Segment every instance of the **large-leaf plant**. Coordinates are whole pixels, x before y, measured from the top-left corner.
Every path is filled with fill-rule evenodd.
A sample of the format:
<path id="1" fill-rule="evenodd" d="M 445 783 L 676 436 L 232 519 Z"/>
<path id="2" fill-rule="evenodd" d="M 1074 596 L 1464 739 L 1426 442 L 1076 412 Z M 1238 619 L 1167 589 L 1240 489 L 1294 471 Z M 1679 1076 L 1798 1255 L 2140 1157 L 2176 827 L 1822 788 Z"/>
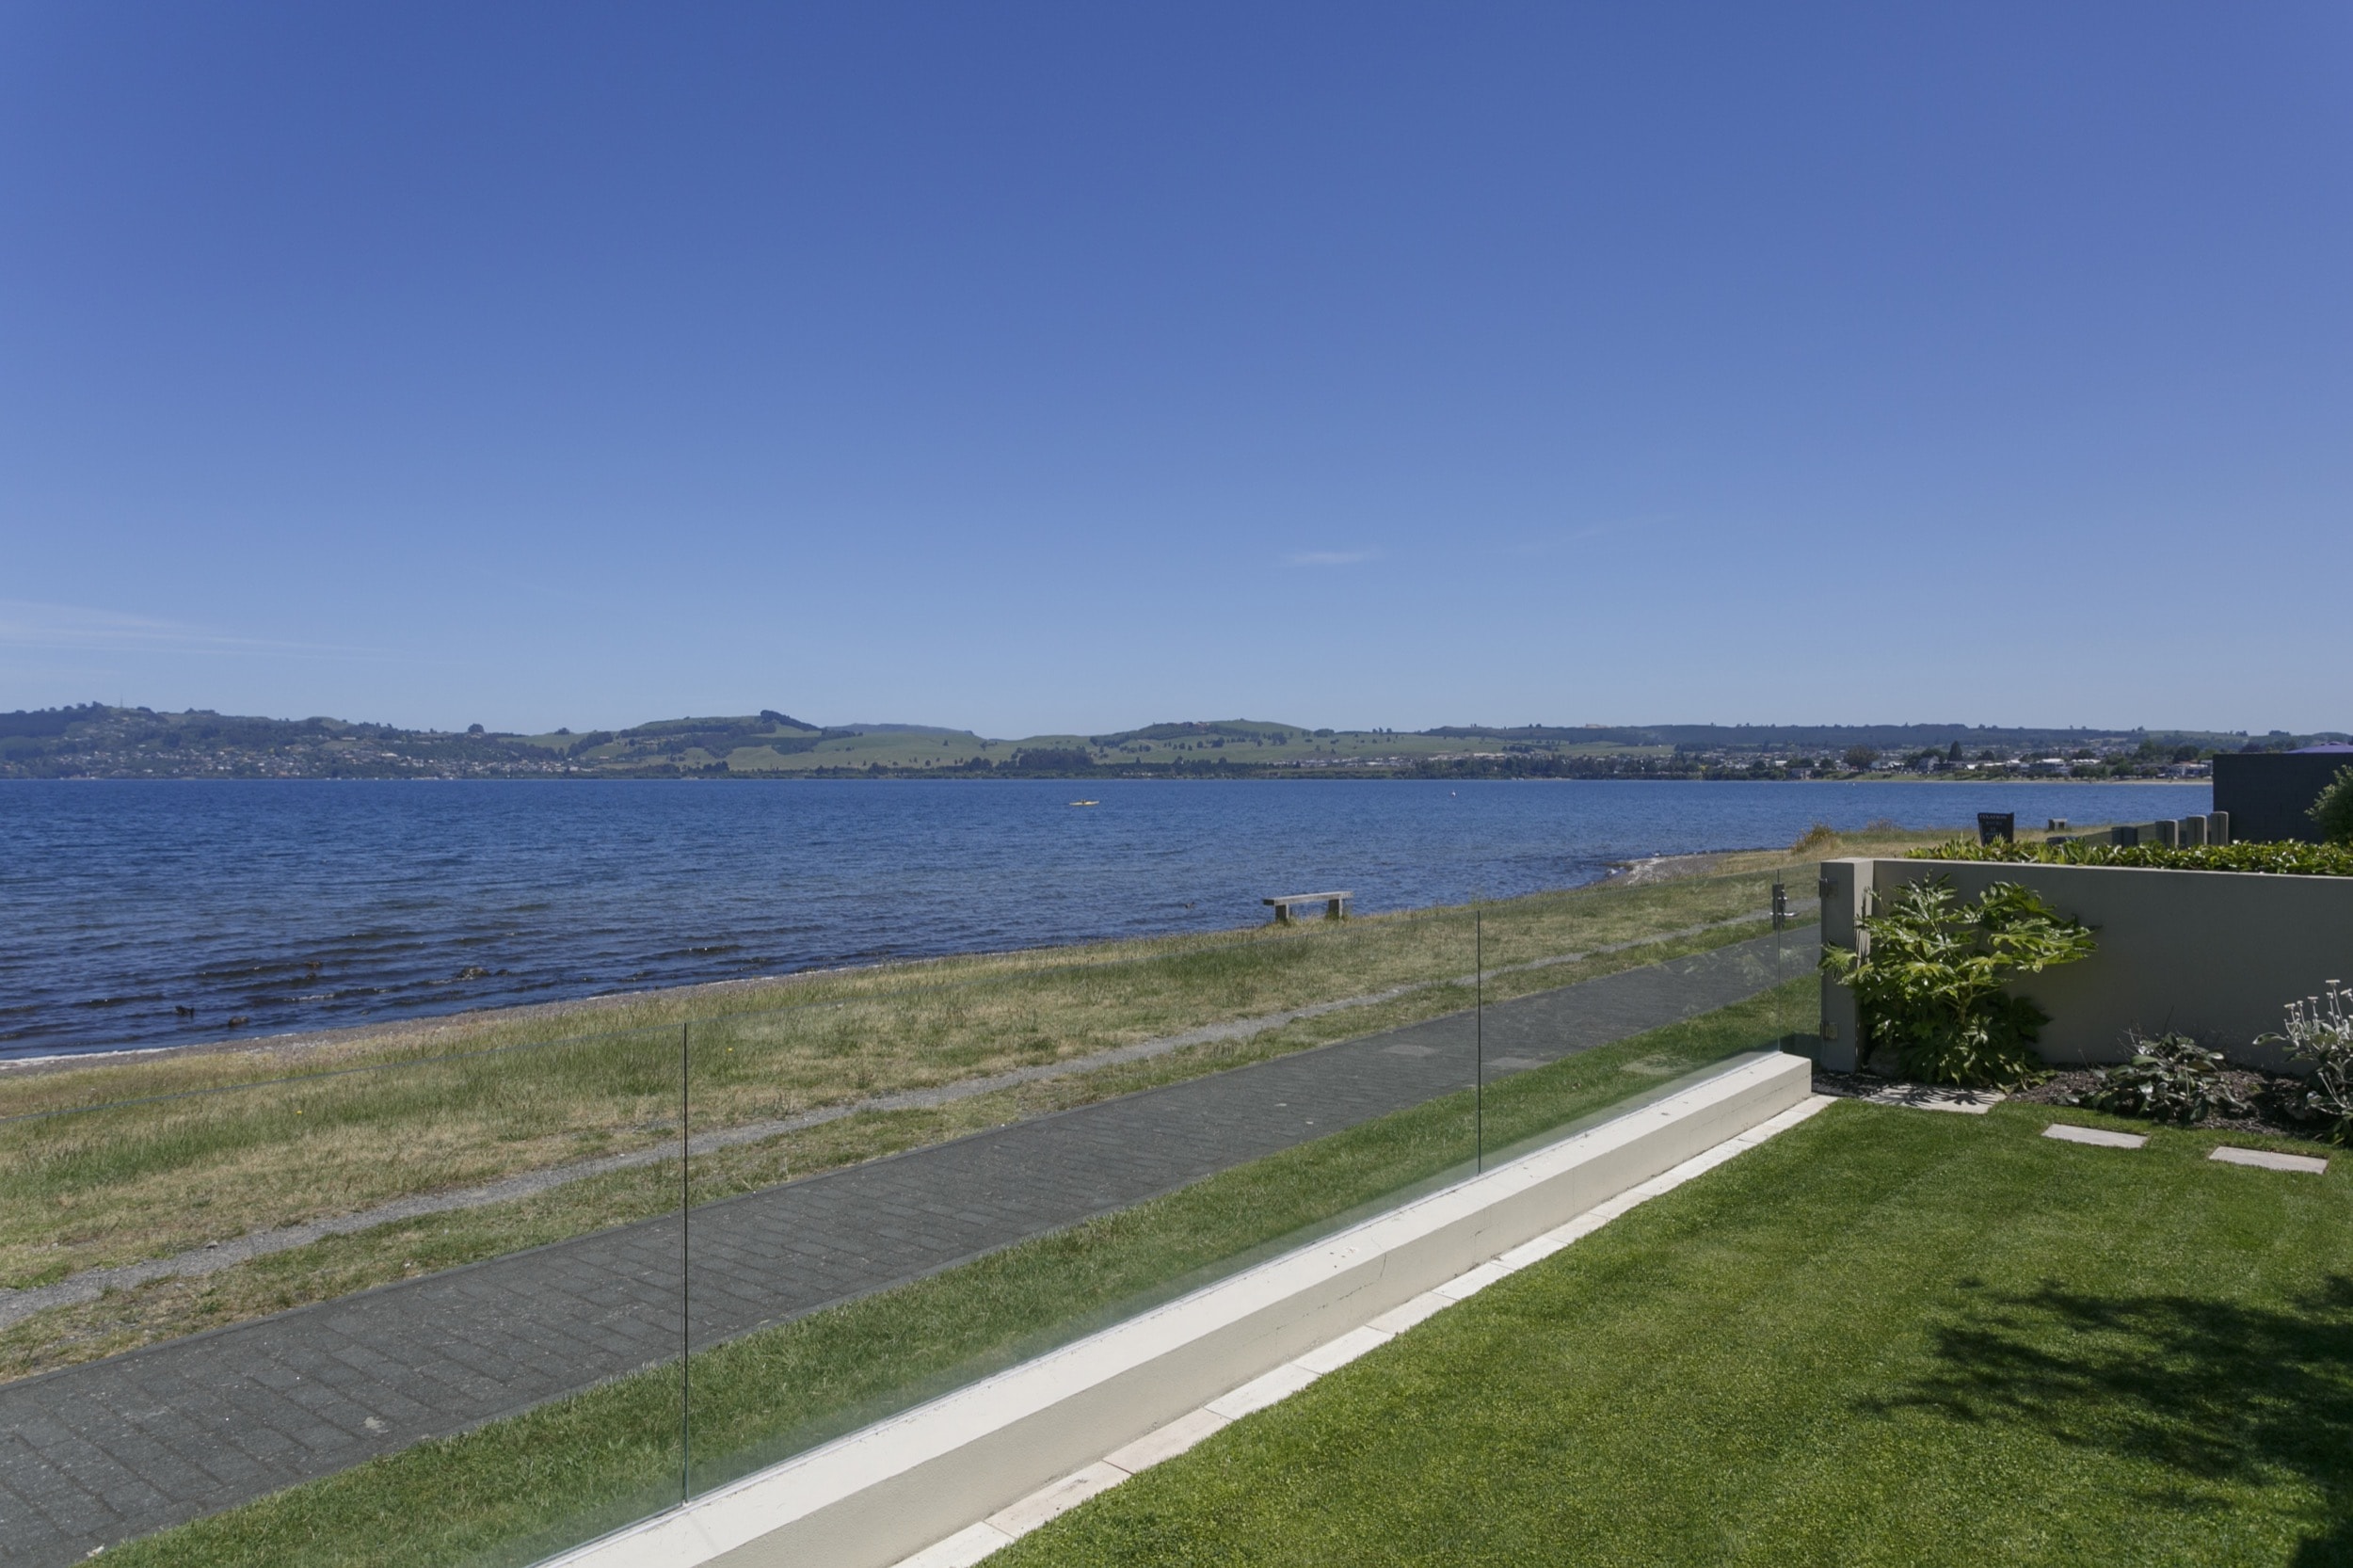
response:
<path id="1" fill-rule="evenodd" d="M 2353 765 L 2338 769 L 2329 784 L 2324 789 L 2308 813 L 2319 827 L 2325 840 L 2332 845 L 2353 846 Z"/>
<path id="2" fill-rule="evenodd" d="M 2091 929 L 2059 914 L 2031 890 L 2014 883 L 1994 883 L 1974 901 L 1961 902 L 1946 877 L 1904 886 L 1884 898 L 1870 894 L 1870 909 L 1861 919 L 1865 953 L 1834 949 L 1823 957 L 1823 971 L 1853 991 L 1865 1028 L 1865 1050 L 1892 1049 L 1905 1077 L 1921 1081 L 1981 1087 L 2015 1087 L 2043 1073 L 2033 1046 L 2049 1016 L 2033 1001 L 2005 988 L 2016 978 L 2085 958 L 2096 949 Z"/>

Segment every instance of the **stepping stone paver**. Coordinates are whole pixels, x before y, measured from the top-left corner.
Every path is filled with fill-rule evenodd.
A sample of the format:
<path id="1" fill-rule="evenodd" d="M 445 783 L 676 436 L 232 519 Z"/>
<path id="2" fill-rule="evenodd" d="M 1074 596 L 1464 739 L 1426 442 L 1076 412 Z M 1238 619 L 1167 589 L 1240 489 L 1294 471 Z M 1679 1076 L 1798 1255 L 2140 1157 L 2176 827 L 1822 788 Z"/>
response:
<path id="1" fill-rule="evenodd" d="M 2221 1145 L 2212 1150 L 2208 1157 L 2211 1160 L 2279 1171 L 2306 1174 L 2325 1174 L 2329 1161 L 2324 1158 L 2310 1157 Z"/>
<path id="2" fill-rule="evenodd" d="M 2066 1124 L 2055 1123 L 2045 1128 L 2042 1137 L 2087 1145 L 2127 1149 L 2137 1149 L 2146 1146 L 2148 1136 Z"/>

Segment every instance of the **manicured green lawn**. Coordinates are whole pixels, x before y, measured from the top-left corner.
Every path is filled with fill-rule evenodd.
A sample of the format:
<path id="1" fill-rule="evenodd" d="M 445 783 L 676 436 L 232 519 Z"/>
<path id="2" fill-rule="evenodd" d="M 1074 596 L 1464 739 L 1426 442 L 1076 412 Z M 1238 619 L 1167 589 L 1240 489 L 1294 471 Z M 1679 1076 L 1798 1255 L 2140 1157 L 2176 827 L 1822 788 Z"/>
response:
<path id="1" fill-rule="evenodd" d="M 2002 1107 L 1984 1119 L 1845 1104 L 1686 1186 L 1019 1542 L 990 1568 L 1074 1568 L 1080 1564 L 2320 1563 L 2353 1561 L 2353 1155 L 2318 1178 L 2210 1163 L 2215 1136 L 2161 1130 L 2137 1153 L 2066 1144 L 2039 1136 L 2052 1119 L 2128 1125 L 2045 1107 Z"/>

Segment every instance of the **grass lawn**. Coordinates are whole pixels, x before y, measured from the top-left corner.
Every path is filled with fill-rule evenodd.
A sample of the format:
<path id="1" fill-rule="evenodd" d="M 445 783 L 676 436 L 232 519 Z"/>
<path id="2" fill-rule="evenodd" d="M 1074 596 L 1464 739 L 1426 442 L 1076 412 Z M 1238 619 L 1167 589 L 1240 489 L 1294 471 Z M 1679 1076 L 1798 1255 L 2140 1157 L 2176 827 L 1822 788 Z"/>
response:
<path id="1" fill-rule="evenodd" d="M 2315 1564 L 2353 1561 L 2353 1155 L 2318 1177 L 2216 1164 L 2203 1157 L 2218 1142 L 2271 1142 L 2161 1130 L 2137 1153 L 2086 1147 L 2039 1136 L 2052 1119 L 2130 1125 L 2049 1107 L 2001 1106 L 1984 1119 L 1845 1104 L 1668 1195 L 1016 1544 L 991 1568 L 1157 1564 L 2156 1563 Z"/>
<path id="2" fill-rule="evenodd" d="M 691 1018 L 693 1124 L 700 1134 L 1016 1069 L 1067 1063 L 1109 1048 L 1300 1006 L 1346 1004 L 1277 1029 L 937 1106 L 864 1112 L 696 1159 L 697 1201 L 961 1135 L 977 1128 L 1469 1007 L 1472 911 L 1444 908 L 1353 920 L 874 968 L 729 990 L 652 994 L 584 1015 L 488 1015 L 303 1048 L 274 1045 L 0 1078 L 0 1287 L 26 1288 L 258 1232 L 615 1155 L 676 1146 L 681 1029 Z M 0 1379 L 14 1378 L 646 1216 L 676 1202 L 676 1161 L 568 1181 L 533 1196 L 375 1226 L 196 1277 L 169 1277 L 41 1311 L 0 1330 Z M 1491 1001 L 1756 935 L 1770 883 L 1818 855 L 1926 840 L 1916 834 L 1721 858 L 1715 874 L 1644 886 L 1595 887 L 1496 903 L 1481 911 Z"/>
<path id="3" fill-rule="evenodd" d="M 1337 1133 L 1128 1208 L 905 1286 L 741 1338 L 694 1357 L 692 1422 L 697 1490 L 719 1484 L 832 1435 L 1036 1353 L 1352 1218 L 1418 1185 L 1467 1174 L 1473 1111 L 1466 1092 Z M 169 1568 L 424 1568 L 521 1564 L 678 1499 L 680 1383 L 674 1364 L 447 1439 L 428 1443 L 108 1552 L 104 1560 Z M 1817 983 L 1804 978 L 1737 1005 L 1490 1083 L 1484 1127 L 1491 1150 L 1564 1128 L 1746 1050 L 1770 1047 L 1812 1007 Z"/>

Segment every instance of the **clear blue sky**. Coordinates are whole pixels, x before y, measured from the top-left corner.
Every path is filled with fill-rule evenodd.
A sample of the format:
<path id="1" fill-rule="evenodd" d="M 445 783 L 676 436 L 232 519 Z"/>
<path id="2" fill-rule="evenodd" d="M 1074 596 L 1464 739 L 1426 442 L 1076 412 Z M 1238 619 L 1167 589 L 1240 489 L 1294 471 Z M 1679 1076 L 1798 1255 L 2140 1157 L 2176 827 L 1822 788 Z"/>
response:
<path id="1" fill-rule="evenodd" d="M 0 708 L 86 700 L 528 729 L 776 707 L 820 721 L 935 721 L 1007 735 L 1235 714 L 1343 727 L 1464 722 L 1958 720 L 2305 729 L 2353 725 L 2353 7 L 2246 6 L 893 5 L 6 4 L 0 19 Z"/>

